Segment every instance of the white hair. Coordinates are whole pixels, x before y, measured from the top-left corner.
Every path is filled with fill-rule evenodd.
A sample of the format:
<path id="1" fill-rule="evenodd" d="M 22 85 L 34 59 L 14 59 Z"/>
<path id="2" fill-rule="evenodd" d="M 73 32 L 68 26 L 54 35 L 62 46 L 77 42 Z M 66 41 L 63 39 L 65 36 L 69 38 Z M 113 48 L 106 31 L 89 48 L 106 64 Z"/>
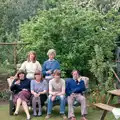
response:
<path id="1" fill-rule="evenodd" d="M 47 53 L 47 55 L 54 54 L 56 57 L 56 51 L 53 49 L 49 49 Z"/>

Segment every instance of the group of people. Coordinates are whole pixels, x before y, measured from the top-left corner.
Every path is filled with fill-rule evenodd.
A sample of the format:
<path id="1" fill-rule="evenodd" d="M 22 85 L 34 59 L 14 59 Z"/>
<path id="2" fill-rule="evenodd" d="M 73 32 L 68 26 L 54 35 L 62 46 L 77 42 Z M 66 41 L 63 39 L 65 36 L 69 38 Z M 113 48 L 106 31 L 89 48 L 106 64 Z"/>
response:
<path id="1" fill-rule="evenodd" d="M 65 120 L 69 119 L 70 120 L 76 120 L 74 113 L 74 108 L 73 104 L 76 99 L 81 105 L 81 116 L 82 114 L 81 120 L 87 120 L 86 118 L 87 112 L 85 95 L 84 97 L 83 93 L 86 89 L 84 81 L 80 78 L 80 76 L 79 71 L 75 70 L 72 71 L 72 75 L 73 77 L 66 80 L 62 79 L 61 76 L 60 65 L 58 61 L 54 59 L 56 55 L 56 51 L 54 49 L 50 49 L 47 54 L 49 58 L 48 60 L 44 62 L 42 68 L 40 64 L 36 59 L 36 54 L 33 50 L 28 53 L 27 61 L 24 62 L 21 66 L 18 72 L 16 73 L 15 78 L 11 86 L 11 91 L 15 92 L 14 93 L 14 97 L 13 101 L 16 106 L 15 109 L 14 115 L 18 115 L 19 113 L 20 106 L 22 105 L 23 108 L 27 116 L 27 120 L 30 120 L 31 118 L 28 107 L 28 103 L 29 103 L 31 99 L 31 102 L 33 110 L 33 115 L 36 116 L 41 116 L 42 114 L 42 109 L 41 111 L 42 106 L 44 106 L 46 99 L 47 101 L 47 115 L 45 118 L 46 120 L 50 118 L 51 118 L 52 109 L 54 101 L 59 101 L 60 105 L 60 113 L 63 119 Z M 66 99 L 67 97 L 68 111 L 68 117 L 66 117 L 65 112 Z M 38 106 L 38 111 L 37 109 Z"/>

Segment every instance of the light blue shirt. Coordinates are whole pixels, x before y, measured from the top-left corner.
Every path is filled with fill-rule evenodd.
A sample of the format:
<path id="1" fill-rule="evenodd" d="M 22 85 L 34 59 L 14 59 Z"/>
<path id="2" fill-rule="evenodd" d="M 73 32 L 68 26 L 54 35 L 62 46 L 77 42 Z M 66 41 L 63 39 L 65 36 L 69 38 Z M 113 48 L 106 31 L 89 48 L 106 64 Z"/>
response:
<path id="1" fill-rule="evenodd" d="M 58 61 L 53 59 L 54 60 L 49 60 L 45 61 L 42 67 L 42 71 L 44 76 L 50 76 L 51 74 L 45 73 L 49 70 L 51 70 L 52 74 L 53 72 L 54 70 L 59 69 L 60 69 L 60 65 Z"/>
<path id="2" fill-rule="evenodd" d="M 38 82 L 36 80 L 32 80 L 31 83 L 31 90 L 37 93 L 42 92 L 45 90 L 48 90 L 48 84 L 46 80 L 45 80 Z"/>

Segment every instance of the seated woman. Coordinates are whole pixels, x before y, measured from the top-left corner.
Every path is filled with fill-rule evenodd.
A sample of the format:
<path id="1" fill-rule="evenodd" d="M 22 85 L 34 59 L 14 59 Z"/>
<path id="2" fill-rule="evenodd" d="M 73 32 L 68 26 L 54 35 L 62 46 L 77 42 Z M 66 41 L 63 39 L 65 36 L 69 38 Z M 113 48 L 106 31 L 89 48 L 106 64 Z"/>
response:
<path id="1" fill-rule="evenodd" d="M 15 92 L 14 93 L 13 101 L 16 106 L 16 111 L 15 109 L 14 115 L 18 115 L 19 110 L 20 108 L 20 106 L 21 104 L 27 116 L 27 120 L 30 120 L 30 116 L 27 103 L 29 102 L 31 92 L 30 94 L 30 81 L 32 80 L 27 79 L 25 76 L 25 72 L 21 70 L 19 71 L 18 71 L 17 75 L 17 79 L 14 80 L 11 86 L 11 91 Z"/>
<path id="2" fill-rule="evenodd" d="M 53 49 L 49 49 L 47 54 L 49 58 L 48 60 L 43 63 L 42 69 L 43 75 L 44 75 L 46 80 L 49 82 L 49 80 L 50 80 L 54 77 L 52 75 L 54 70 L 59 69 L 60 69 L 60 65 L 58 61 L 54 59 L 56 55 L 56 51 Z"/>
<path id="3" fill-rule="evenodd" d="M 38 116 L 36 115 L 41 116 L 42 115 L 41 108 L 42 105 L 43 107 L 45 100 L 46 102 L 47 97 L 47 93 L 46 95 L 48 88 L 48 86 L 46 80 L 43 80 L 42 73 L 39 71 L 38 70 L 35 74 L 35 80 L 32 80 L 31 82 L 31 86 L 32 100 L 33 114 L 34 116 Z M 36 104 L 38 104 L 38 108 L 39 108 L 38 114 L 37 115 L 36 108 Z"/>

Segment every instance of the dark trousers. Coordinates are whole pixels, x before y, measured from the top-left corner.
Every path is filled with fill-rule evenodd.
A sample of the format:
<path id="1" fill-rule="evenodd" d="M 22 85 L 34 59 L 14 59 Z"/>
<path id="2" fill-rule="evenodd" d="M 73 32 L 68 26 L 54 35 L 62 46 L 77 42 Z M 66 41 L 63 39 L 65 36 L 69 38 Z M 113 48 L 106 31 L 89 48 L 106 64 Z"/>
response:
<path id="1" fill-rule="evenodd" d="M 45 94 L 41 94 L 40 97 L 41 102 L 41 106 L 44 106 L 45 102 L 47 99 L 47 95 Z"/>

